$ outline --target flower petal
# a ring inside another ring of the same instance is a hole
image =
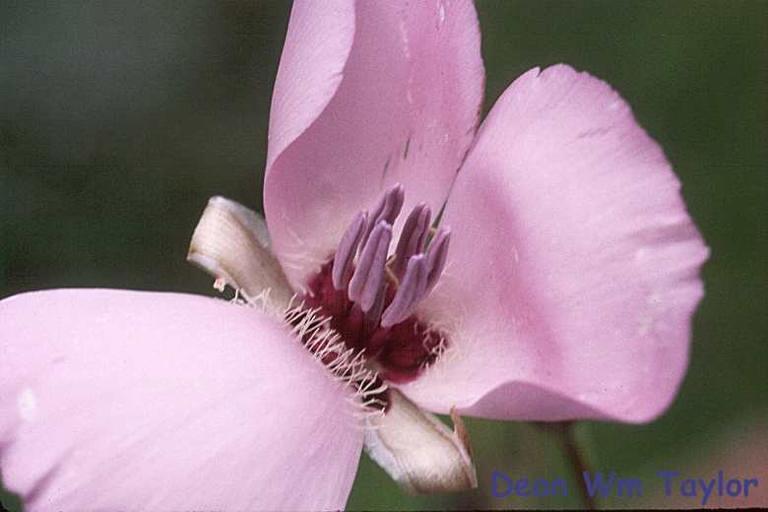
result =
[[[439,419],[419,408],[395,389],[391,389],[388,394],[389,404],[386,414],[379,416],[371,416],[365,434],[365,448],[370,457],[375,461],[406,491],[413,494],[463,491],[477,487],[476,471],[471,457],[468,436],[460,417],[452,413],[454,431],[449,430]]]
[[[234,201],[216,195],[210,199],[193,234],[187,256],[187,260],[201,268],[223,282],[252,298],[264,292],[268,293],[268,302],[273,308],[284,309],[289,303],[293,294],[279,264],[270,251],[270,242],[264,221],[257,213]]]
[[[698,270],[709,253],[686,211],[679,192],[680,185],[658,145],[637,125],[627,104],[606,83],[561,64],[542,71],[532,70],[515,81],[501,97],[479,131],[478,140],[457,180],[445,212],[444,223],[452,228],[453,238],[444,275],[421,313],[448,332],[449,350],[423,378],[403,388],[407,395],[426,408],[445,412],[454,404],[464,413],[487,417],[538,420],[561,420],[575,418],[606,418],[637,422],[651,420],[671,403],[686,369],[691,317],[704,291]]]
[[[400,181],[405,187],[407,209],[422,201],[439,212],[474,132],[483,90],[483,70],[475,9],[470,1],[440,2],[294,2],[272,104],[269,147],[264,193],[266,215],[275,251],[293,285],[301,287],[309,273],[330,257],[343,232],[358,211],[373,206],[383,190]]]
[[[6,486],[22,495],[28,510],[310,510],[343,508],[352,483],[362,443],[362,431],[352,417],[347,394],[278,321],[258,310],[208,298],[187,295],[103,290],[63,290],[23,294],[0,302],[0,465]]]

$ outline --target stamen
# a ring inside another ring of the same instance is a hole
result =
[[[392,301],[383,314],[381,323],[382,327],[386,328],[396,324],[407,318],[412,312],[415,306],[424,295],[427,284],[428,275],[427,258],[420,254],[410,258],[404,277]]]
[[[384,307],[387,289],[388,287],[385,281],[380,288],[372,307],[366,314],[365,320],[367,329],[372,333],[379,324]]]
[[[395,252],[395,256],[393,272],[396,277],[401,278],[405,270],[410,257],[423,251],[425,241],[430,224],[431,216],[431,211],[426,204],[422,203],[414,208],[409,215],[405,223]]]
[[[364,246],[373,229],[383,220],[392,226],[401,210],[404,200],[404,187],[398,183],[386,192],[372,212],[369,225],[363,238],[362,244]]]
[[[349,284],[354,268],[353,266],[354,258],[361,240],[366,230],[367,224],[367,212],[363,211],[357,215],[344,234],[340,242],[335,255],[332,272],[332,282],[335,289],[340,290],[345,288]]]
[[[384,280],[384,270],[392,234],[392,225],[382,220],[374,228],[362,251],[357,266],[348,286],[348,296],[351,301],[357,302],[364,312],[371,310]]]
[[[446,228],[439,230],[430,244],[426,255],[427,259],[428,274],[425,294],[430,292],[437,282],[443,271],[446,262],[448,249],[450,240],[450,230]]]
[[[398,184],[386,191],[374,210],[358,212],[344,233],[333,257],[309,284],[309,292],[303,296],[302,314],[290,312],[286,316],[291,325],[300,326],[300,336],[309,350],[335,375],[353,385],[358,399],[366,408],[374,407],[381,410],[388,405],[381,381],[404,383],[413,380],[439,357],[446,343],[442,334],[428,325],[414,313],[418,305],[434,287],[444,270],[450,237],[448,229],[435,229],[430,226],[432,218],[431,209],[424,202],[415,206],[405,220],[400,238],[390,254],[394,225],[404,205],[403,187]],[[376,373],[368,374],[369,368],[381,373],[381,380]]]

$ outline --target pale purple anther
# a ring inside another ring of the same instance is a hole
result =
[[[376,220],[381,221],[383,220],[393,225],[402,208],[404,201],[404,187],[398,183],[386,192],[379,207],[376,211]]]
[[[364,246],[349,284],[347,295],[350,300],[356,302],[364,312],[368,312],[373,306],[384,281],[387,255],[392,235],[392,225],[382,220],[374,228]]]
[[[335,289],[340,290],[345,289],[349,283],[353,273],[354,267],[354,259],[359,245],[367,228],[367,212],[363,211],[357,215],[347,229],[342,238],[335,254],[332,272],[332,282]]]
[[[429,228],[431,219],[431,211],[426,204],[422,203],[413,208],[404,225],[395,253],[395,259],[393,269],[394,274],[401,279],[404,273],[410,257],[423,251],[424,246]]]
[[[404,189],[402,185],[398,183],[388,190],[379,201],[376,207],[372,211],[369,225],[363,238],[362,244],[365,245],[371,232],[379,222],[384,221],[391,225],[393,225],[402,208],[404,200]]]
[[[379,290],[372,306],[370,310],[366,312],[365,317],[366,325],[370,327],[377,327],[383,311],[388,286],[386,280],[385,280]]]
[[[428,270],[427,257],[422,254],[413,256],[409,259],[406,271],[398,289],[392,301],[382,315],[381,326],[385,328],[392,326],[404,320],[411,315],[418,302],[424,297],[427,286],[428,276]]]
[[[434,287],[442,273],[446,262],[450,238],[450,230],[447,228],[442,228],[436,234],[430,244],[426,254],[428,270],[427,284],[425,293],[428,293]]]

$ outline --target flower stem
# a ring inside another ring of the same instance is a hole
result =
[[[564,458],[567,460],[577,482],[577,487],[584,509],[589,510],[597,510],[597,506],[595,500],[588,492],[582,478],[584,472],[592,473],[591,469],[579,447],[578,443],[575,437],[575,422],[558,422],[556,423],[537,423],[542,429],[555,435],[560,443]]]

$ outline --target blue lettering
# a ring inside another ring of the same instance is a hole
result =
[[[492,479],[493,483],[492,488],[492,495],[497,498],[504,498],[510,495],[513,491],[513,487],[514,481],[507,475],[498,471],[494,470],[492,473]],[[505,490],[503,492],[499,490],[499,484],[501,483],[505,486]]]
[[[549,496],[549,481],[542,479],[536,479],[533,483],[533,495],[537,497],[544,497]]]
[[[615,473],[611,472],[607,480],[605,481],[601,472],[596,472],[594,480],[590,478],[590,475],[588,471],[584,471],[582,475],[589,497],[602,496],[609,496],[611,487],[612,488],[615,477]]]
[[[530,492],[528,489],[528,479],[524,478],[518,480],[515,487],[515,491],[518,496],[530,496]]]
[[[558,493],[562,496],[568,496],[567,485],[567,481],[561,478],[557,478],[551,482],[551,495],[556,496],[558,495]]]
[[[741,480],[733,479],[728,481],[726,488],[728,495],[734,497],[741,495]],[[736,484],[734,488],[732,484]]]
[[[679,472],[675,471],[658,471],[656,475],[664,480],[664,488],[665,496],[671,496],[672,492],[672,479],[679,476]]]
[[[641,479],[631,478],[619,478],[617,488],[617,496],[626,496],[630,497],[643,495],[643,487]]]
[[[682,496],[693,497],[697,496],[696,487],[696,481],[692,479],[686,479],[682,481],[680,487],[680,491]]]
[[[710,480],[708,486],[703,479],[699,479],[699,484],[703,491],[701,503],[702,506],[706,504],[714,489],[715,483],[714,479]]]

